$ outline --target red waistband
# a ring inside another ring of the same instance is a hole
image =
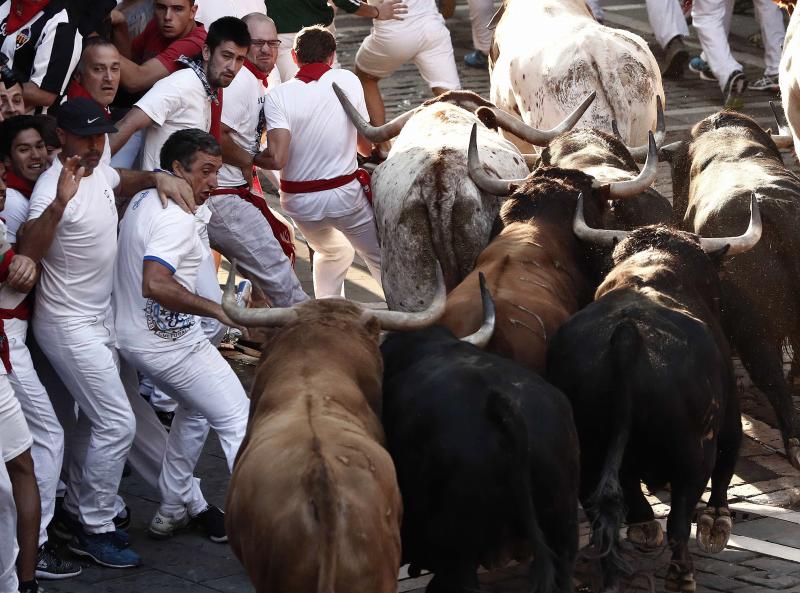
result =
[[[13,309],[0,309],[0,320],[15,319],[24,320],[28,320],[30,316],[30,309],[27,296],[20,303],[18,306]]]
[[[281,177],[280,184],[280,189],[285,192],[294,194],[299,193],[311,193],[333,189],[341,187],[355,180],[357,175],[357,170],[352,173],[329,179],[298,181],[291,181]]]

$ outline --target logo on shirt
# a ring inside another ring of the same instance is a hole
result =
[[[18,50],[30,41],[31,35],[31,27],[25,27],[18,32],[16,36],[16,50]]]
[[[190,314],[174,312],[162,306],[152,299],[148,299],[144,310],[148,329],[154,333],[157,337],[167,340],[175,341],[189,332],[196,322],[194,316]]]

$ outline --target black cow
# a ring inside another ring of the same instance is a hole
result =
[[[593,522],[593,544],[606,554],[602,560],[605,587],[614,588],[625,566],[618,549],[618,534],[623,517],[628,524],[628,538],[643,547],[658,547],[664,534],[641,490],[640,479],[652,489],[670,483],[672,496],[667,531],[672,557],[667,576],[667,590],[694,592],[693,564],[687,548],[693,511],[711,476],[713,492],[698,524],[698,543],[703,550],[715,552],[723,549],[732,530],[726,495],[737,457],[741,434],[739,407],[729,350],[719,319],[719,265],[725,253],[740,253],[756,244],[761,233],[757,205],[754,197],[751,226],[744,237],[710,240],[659,225],[635,230],[613,250],[614,267],[596,292],[596,300],[563,325],[553,339],[548,352],[548,378],[571,399],[581,447],[581,501]],[[580,202],[575,231],[581,237],[585,229]],[[602,239],[601,231],[591,230],[592,240]]]
[[[578,543],[578,444],[569,404],[563,394],[533,373],[508,360],[456,339],[447,328],[435,327],[428,330],[389,336],[381,347],[384,358],[384,423],[388,448],[394,460],[404,506],[401,536],[404,562],[411,562],[411,575],[424,568],[435,573],[427,592],[467,593],[480,590],[476,574],[479,565],[498,566],[513,558],[526,559],[533,553],[530,576],[533,589],[543,592],[572,592],[571,576]]]

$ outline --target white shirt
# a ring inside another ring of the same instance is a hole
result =
[[[232,129],[231,137],[235,144],[252,155],[261,150],[261,136],[258,129],[259,118],[263,112],[266,90],[260,80],[243,65],[229,86],[224,90],[221,122]],[[240,168],[230,165],[224,164],[221,168],[218,175],[218,186],[223,187],[234,187],[244,185],[246,181]]]
[[[106,315],[110,304],[117,239],[117,212],[113,188],[120,184],[119,174],[112,168],[102,163],[95,168],[90,176],[81,179],[76,195],[68,203],[57,229],[52,245],[42,261],[42,272],[36,293],[36,315],[53,319],[80,318]],[[58,179],[63,166],[57,157],[53,163],[39,178],[32,193],[28,221],[38,218],[56,197]]]
[[[6,228],[6,238],[9,244],[17,244],[17,233],[20,227],[28,220],[28,216],[30,204],[29,200],[18,190],[11,188],[7,188],[5,205],[0,215],[5,220]]]
[[[194,4],[198,7],[195,18],[196,21],[204,24],[206,29],[216,20],[223,16],[234,16],[238,18],[242,18],[248,14],[256,12],[266,15],[266,5],[264,0],[195,0]]]
[[[208,132],[211,124],[211,104],[202,83],[191,68],[184,68],[156,82],[153,86],[135,105],[147,114],[154,123],[146,129],[141,166],[142,170],[149,171],[159,168],[161,147],[174,132],[182,129],[195,128]]]
[[[293,181],[329,179],[352,173],[357,169],[356,152],[357,131],[347,117],[330,85],[336,82],[365,119],[369,120],[361,84],[354,73],[341,69],[331,69],[320,78],[307,84],[294,78],[278,86],[266,96],[265,113],[268,130],[279,128],[286,129],[291,133],[288,161],[281,173],[282,178]],[[281,193],[281,204],[287,215],[302,221],[314,221],[329,217],[345,216],[369,206],[358,180],[344,186],[331,190],[299,194]]]
[[[165,210],[155,188],[141,191],[133,198],[120,224],[119,245],[115,271],[113,300],[118,344],[120,348],[135,352],[160,352],[193,345],[206,339],[198,316],[170,311],[151,298],[142,297],[143,265],[145,261],[155,261],[171,271],[175,280],[190,292],[195,293],[198,270],[204,257],[204,249],[197,232],[196,219],[171,201]]]

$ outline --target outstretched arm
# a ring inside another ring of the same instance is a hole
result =
[[[113,134],[109,134],[110,144],[110,150],[112,155],[116,154],[122,146],[126,144],[133,134],[142,129],[153,124],[153,120],[140,108],[134,106],[116,125],[118,132]]]

